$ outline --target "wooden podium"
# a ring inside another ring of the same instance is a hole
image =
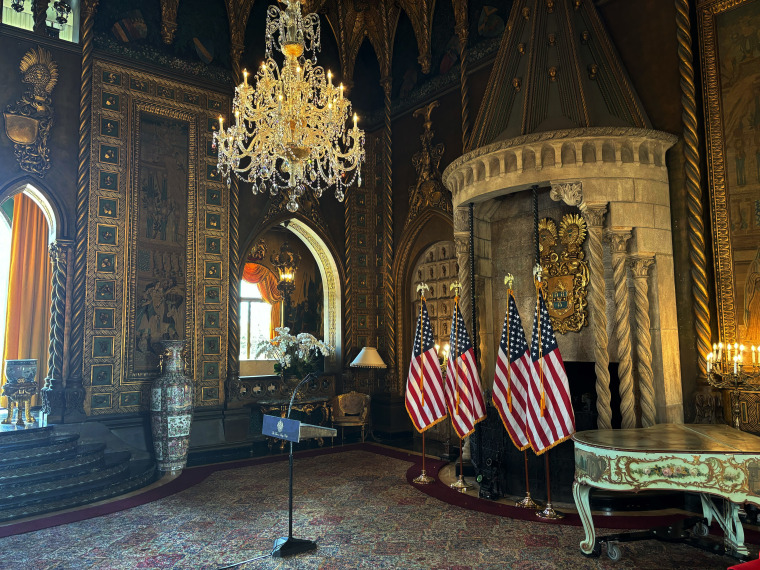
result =
[[[304,539],[293,538],[293,444],[309,439],[331,437],[335,437],[337,430],[333,428],[305,424],[293,419],[267,415],[263,415],[262,435],[271,437],[290,442],[289,459],[289,529],[288,536],[276,539],[272,553],[272,557],[284,557],[310,551],[317,548],[316,542]]]

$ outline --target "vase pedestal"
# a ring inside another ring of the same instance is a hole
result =
[[[151,427],[157,467],[161,472],[179,472],[186,466],[194,404],[194,389],[192,379],[184,375],[184,362],[182,351],[185,345],[185,340],[159,342],[165,348],[162,357],[162,374],[153,383],[151,389]]]

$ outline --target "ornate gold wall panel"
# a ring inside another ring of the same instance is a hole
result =
[[[187,338],[188,370],[196,385],[196,407],[221,404],[227,363],[227,332],[229,279],[228,192],[216,171],[216,158],[210,142],[220,114],[229,114],[229,100],[224,94],[193,87],[108,62],[96,61],[93,68],[92,127],[83,372],[88,415],[134,412],[148,409],[150,384],[159,372],[152,344],[162,337]]]
[[[704,0],[697,5],[703,66],[703,82],[706,128],[708,179],[712,210],[712,226],[714,245],[719,339],[725,343],[760,344],[760,115],[754,111],[758,104],[758,78],[760,74],[760,59],[747,52],[745,43],[760,23],[760,2],[749,0]]]

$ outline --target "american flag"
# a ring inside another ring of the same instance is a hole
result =
[[[531,346],[532,369],[527,420],[530,444],[536,454],[540,454],[567,439],[575,432],[574,416],[569,393],[568,380],[541,289],[539,291],[536,312],[534,316]]]
[[[423,432],[445,418],[446,412],[443,389],[443,381],[438,358],[433,339],[432,331],[425,302],[423,297],[414,341],[412,358],[407,381],[405,403],[407,411],[418,432]]]
[[[492,400],[498,410],[505,427],[514,444],[518,449],[523,450],[530,446],[527,435],[526,404],[532,366],[525,335],[514,297],[510,289],[508,297],[508,308],[500,341],[498,358],[496,364]]]
[[[455,304],[452,319],[450,338],[450,356],[448,360],[446,378],[446,398],[452,423],[459,437],[464,438],[474,431],[475,424],[485,419],[485,406],[474,356],[474,350],[457,302]]]

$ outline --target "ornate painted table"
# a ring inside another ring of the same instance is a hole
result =
[[[747,502],[760,506],[760,437],[723,425],[696,424],[692,425],[662,424],[646,428],[618,430],[594,430],[579,432],[572,437],[575,443],[575,481],[573,487],[574,499],[585,530],[585,538],[579,545],[585,555],[599,555],[602,542],[606,542],[608,556],[615,561],[621,554],[615,543],[622,535],[596,539],[589,501],[591,488],[638,492],[644,490],[679,490],[699,493],[707,526],[698,523],[694,530],[697,535],[705,536],[714,517],[725,533],[725,551],[740,557],[747,555],[742,524],[739,518],[740,505]],[[712,496],[727,499],[726,508],[718,508]]]

